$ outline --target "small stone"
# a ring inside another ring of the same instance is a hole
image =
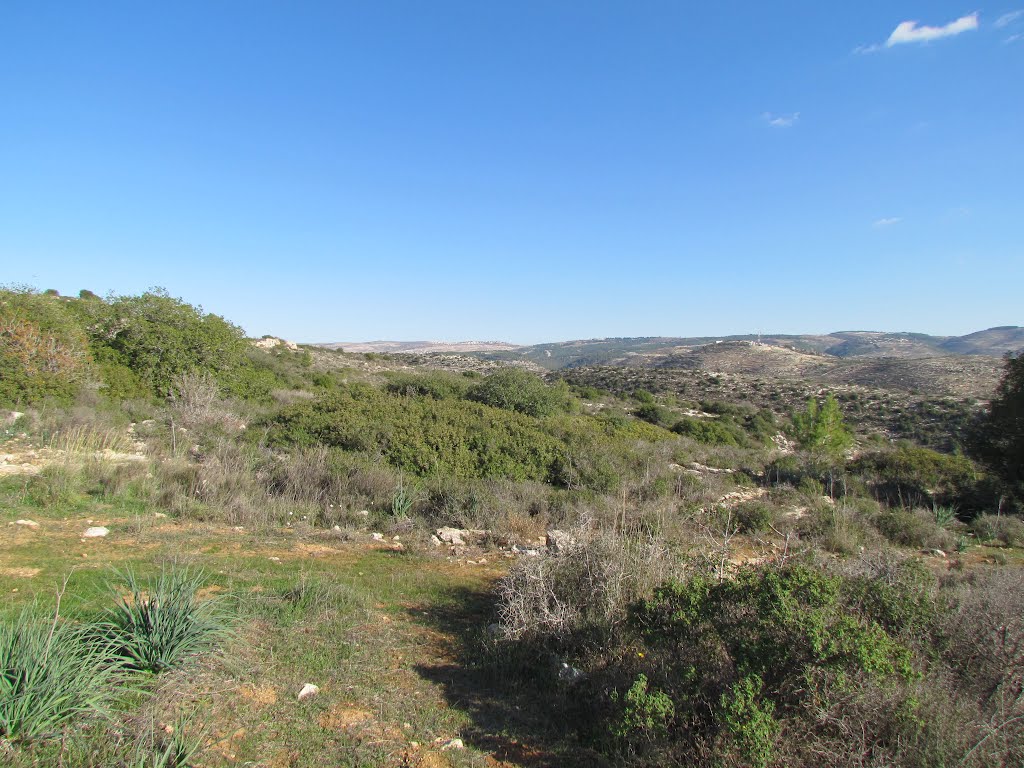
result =
[[[340,526],[340,525],[335,524],[332,528],[332,530],[336,532],[340,532],[342,530]]]
[[[463,741],[459,738],[454,738],[446,740],[441,739],[437,740],[440,745],[440,749],[443,751],[450,750],[461,750],[465,748]]]
[[[313,684],[307,683],[302,686],[302,687],[298,693],[297,698],[300,702],[316,696],[319,692],[319,687]]]
[[[383,541],[384,539],[383,533],[375,532],[371,534],[371,538],[375,541]]]
[[[20,519],[15,521],[15,525],[24,526],[32,529],[36,529],[40,527],[39,523],[35,521],[27,519]]]
[[[275,556],[271,556],[267,559],[273,562],[280,562],[282,558]]]
[[[102,526],[88,527],[82,535],[83,538],[99,538],[106,537],[109,533],[109,529]]]
[[[945,558],[948,556],[943,550],[939,549],[931,549],[931,554],[936,557]]]
[[[436,547],[442,546],[442,541],[435,535],[431,535],[430,539],[432,544]]]
[[[167,514],[159,512],[155,512],[157,513],[154,513],[154,517],[159,519],[163,519],[167,518]]]
[[[397,542],[401,541],[400,540],[400,536],[399,535],[395,535],[394,537],[393,535],[392,541]]]
[[[368,510],[362,510],[356,513],[359,514],[357,515],[364,517],[368,517],[370,513],[369,512]]]

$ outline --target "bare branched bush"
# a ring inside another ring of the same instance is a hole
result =
[[[563,554],[548,554],[520,560],[499,584],[499,625],[502,635],[508,640],[528,640],[546,644],[581,644],[585,646],[610,635],[625,618],[628,605],[651,593],[655,586],[672,577],[678,567],[660,542],[649,539],[627,539],[608,531],[593,532],[584,526],[571,531],[578,543]]]
[[[973,743],[963,765],[1024,765],[1024,575],[1017,570],[1003,569],[985,574],[975,572],[958,583],[955,606],[944,627],[946,638],[946,659],[957,678],[955,687],[958,698],[975,702],[978,709],[973,728]]]
[[[173,393],[169,399],[177,421],[188,428],[203,426],[217,426],[228,432],[236,432],[241,428],[243,423],[222,397],[220,389],[213,376],[208,373],[191,371],[180,374],[174,378]]]

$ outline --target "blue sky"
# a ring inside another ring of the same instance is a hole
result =
[[[500,339],[524,343],[607,336],[901,330],[954,334],[1024,321],[1024,0],[977,8],[960,2],[611,2],[599,1],[270,2],[82,3],[7,0],[0,13],[0,282],[124,295],[158,285],[257,334],[271,333],[302,341],[393,339]]]

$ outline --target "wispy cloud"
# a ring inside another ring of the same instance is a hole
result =
[[[929,26],[920,26],[917,21],[902,21],[891,34],[886,43],[886,47],[892,47],[899,44],[925,42],[958,35],[964,32],[977,30],[979,26],[978,13],[976,12],[957,19],[941,27]]]
[[[794,126],[800,120],[800,113],[796,112],[789,114],[783,114],[777,115],[766,111],[761,117],[772,127],[779,128],[789,128]]]
[[[1000,16],[994,24],[997,29],[1002,29],[1008,27],[1016,21],[1024,16],[1024,9],[1023,9],[1010,12]]]
[[[884,217],[873,222],[872,226],[875,228],[885,228],[893,226],[901,222],[903,218],[899,217]]]
[[[1008,44],[1024,40],[1024,33],[1018,33],[1010,36],[1004,40],[1004,44]]]
[[[917,20],[910,20],[899,23],[884,43],[860,46],[855,49],[854,53],[865,54],[872,53],[903,44],[929,42],[935,40],[958,35],[968,31],[978,30],[979,26],[979,14],[975,12],[959,18],[942,26],[921,25]],[[1013,22],[1012,17],[1007,23]]]

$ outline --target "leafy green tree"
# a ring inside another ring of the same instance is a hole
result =
[[[203,313],[200,309],[168,295],[164,289],[154,289],[139,296],[124,296],[113,299],[109,304],[82,303],[90,314],[89,330],[97,355],[110,369],[120,366],[131,371],[149,392],[162,397],[170,393],[177,377],[189,371],[208,372],[222,382],[231,383],[239,377],[240,369],[248,367],[248,345],[241,329],[217,315]]]
[[[802,449],[811,453],[822,454],[830,458],[837,459],[853,444],[853,434],[844,422],[840,407],[835,397],[830,393],[820,407],[813,397],[808,400],[806,408],[803,412],[794,413],[792,417],[792,435]]]
[[[1015,357],[1006,356],[1003,375],[979,429],[972,442],[972,450],[1002,481],[1006,490],[1020,503],[1024,503],[1024,353]]]

